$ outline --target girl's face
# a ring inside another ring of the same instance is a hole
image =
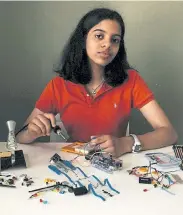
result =
[[[96,25],[92,28],[90,30],[88,33],[86,40],[86,50],[89,60],[91,64],[96,64],[103,67],[110,63],[115,57],[117,54],[119,50],[121,37],[121,28],[117,21],[108,19],[102,21]]]

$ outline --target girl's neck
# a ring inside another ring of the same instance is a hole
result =
[[[100,83],[101,83],[101,82],[104,78],[104,67],[94,64],[92,64],[91,67],[92,74],[92,78],[90,82],[90,84],[96,85]]]

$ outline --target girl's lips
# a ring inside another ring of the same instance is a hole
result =
[[[108,52],[98,52],[100,56],[107,58],[111,56],[112,55]]]

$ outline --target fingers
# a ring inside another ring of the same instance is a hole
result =
[[[40,114],[35,117],[29,124],[28,129],[29,133],[33,134],[36,136],[34,137],[47,136],[45,135],[49,136],[50,134],[51,128],[52,127],[50,126],[55,127],[56,123],[55,116],[52,114],[47,113],[49,114],[44,113],[46,114]]]
[[[110,143],[109,145],[108,141],[104,142],[100,144],[97,144],[96,147],[98,146],[101,150],[104,150],[110,147]]]
[[[113,147],[108,147],[110,148],[106,148],[103,150],[106,154],[107,153],[114,155],[115,155],[115,152]]]
[[[50,120],[52,127],[55,127],[56,125],[56,120],[54,115],[49,113],[44,113],[44,115],[46,118]]]
[[[44,135],[43,135],[42,131],[39,126],[35,125],[37,124],[29,123],[28,128],[28,133],[32,135],[30,136],[34,136],[32,137],[37,138],[41,136],[46,136]]]
[[[99,136],[91,136],[91,142],[90,140],[91,145],[96,145],[101,144],[108,140],[108,135],[101,135]]]
[[[112,154],[116,154],[115,153],[114,141],[110,135],[103,135],[99,136],[92,136],[91,138],[91,142],[90,142],[92,146],[95,146],[97,150],[97,147],[100,147],[98,148],[102,150],[101,151]]]
[[[37,116],[37,117],[33,119],[31,123],[32,125],[33,130],[36,131],[35,129],[37,129],[37,126],[39,130],[39,134],[40,132],[45,136],[47,132],[46,129],[45,125],[40,118],[42,117]],[[35,126],[36,128],[34,128]]]
[[[38,114],[37,119],[39,122],[39,126],[41,129],[44,135],[50,136],[48,135],[50,135],[51,127],[50,120],[43,115],[39,115]]]

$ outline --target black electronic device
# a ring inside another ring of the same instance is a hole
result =
[[[12,166],[11,153],[10,156],[3,156],[0,158],[1,160],[1,170],[5,170],[14,167],[12,168],[17,167],[26,167],[26,163],[24,155],[22,150],[16,150],[15,153],[15,162]]]
[[[87,194],[88,192],[87,188],[84,186],[80,187],[78,187],[73,189],[75,197],[76,196],[78,196]]]
[[[139,177],[139,183],[147,184],[151,184],[152,182],[152,178],[144,177]]]

